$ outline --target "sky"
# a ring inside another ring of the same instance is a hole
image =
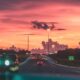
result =
[[[53,30],[49,32],[50,36],[50,38],[54,41],[58,41],[58,43],[63,44],[65,44],[72,48],[78,47],[79,46],[78,44],[80,41],[80,0],[0,0],[0,47],[2,48],[6,47],[5,48],[11,47],[9,46],[14,45],[17,47],[23,48],[27,48],[27,35],[23,35],[26,34],[36,34],[34,35],[30,35],[30,49],[33,48],[42,48],[41,41],[47,41],[48,37],[48,32],[45,30],[40,29],[40,30],[32,28],[32,24],[31,22],[36,20],[36,21],[53,22],[57,22],[57,24],[54,24],[56,28],[64,28],[67,30],[61,31]]]

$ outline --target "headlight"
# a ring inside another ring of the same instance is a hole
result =
[[[13,66],[15,67],[10,67],[10,71],[14,71],[13,72],[18,70],[20,68],[17,66]]]
[[[5,62],[5,66],[9,66],[10,65],[10,61],[9,60],[5,60],[4,64]]]

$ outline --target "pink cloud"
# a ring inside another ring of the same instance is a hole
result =
[[[41,3],[39,6],[37,3],[35,7],[31,2],[26,3],[22,2],[24,3],[16,4],[18,3],[11,5],[14,6],[15,4],[15,8],[11,10],[12,9],[0,10],[0,30],[1,34],[6,35],[8,35],[9,42],[11,40],[13,40],[13,44],[14,43],[18,45],[20,45],[24,47],[25,46],[21,44],[24,44],[24,41],[23,42],[22,38],[24,39],[25,37],[25,36],[17,38],[19,36],[15,34],[31,33],[35,33],[40,35],[38,35],[31,38],[32,47],[34,44],[35,46],[34,42],[36,41],[37,42],[36,44],[37,44],[41,42],[43,40],[47,40],[47,32],[43,30],[36,30],[32,29],[32,25],[31,23],[27,24],[27,22],[30,22],[34,20],[49,22],[56,21],[59,23],[54,25],[57,27],[63,27],[67,29],[68,30],[60,32],[56,31],[51,31],[51,33],[50,33],[52,40],[53,38],[58,36],[58,37],[62,35],[63,36],[64,36],[69,33],[74,33],[75,30],[75,34],[78,33],[79,33],[80,27],[80,6],[73,5],[68,4],[68,6],[65,2],[65,4],[59,3],[50,3],[49,1],[49,4],[45,3],[47,4]],[[70,37],[72,38],[68,40],[67,38],[67,41],[65,36],[65,38],[60,40],[58,38],[54,39],[56,40],[62,43],[66,43],[72,47],[71,45],[72,43],[71,44],[71,39],[74,39],[73,41],[74,43],[75,41],[78,42],[79,40],[79,38],[75,39],[74,38],[76,37]],[[6,43],[7,45],[10,44],[7,39]],[[37,37],[40,36],[40,38],[36,40],[36,36]],[[5,39],[6,38],[2,37],[3,41],[5,41]],[[34,6],[33,8],[30,6]],[[74,45],[77,44],[76,42]],[[25,5],[29,4],[28,5],[28,6]],[[12,37],[10,36],[13,35]],[[38,45],[36,45],[37,46],[38,48]],[[54,36],[55,35],[57,36]],[[18,41],[19,40],[21,41]],[[40,44],[39,45],[40,47]]]

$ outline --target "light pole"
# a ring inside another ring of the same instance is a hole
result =
[[[50,29],[49,28],[47,29],[48,35],[48,43],[47,47],[48,55],[50,51],[49,46],[51,45],[49,45],[50,33]]]
[[[27,49],[29,52],[30,44],[30,35],[36,35],[34,34],[24,34],[22,35],[27,35]]]
[[[27,34],[27,49],[29,52],[29,38],[30,34]]]

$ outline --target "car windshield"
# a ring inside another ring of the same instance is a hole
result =
[[[0,80],[44,80],[42,79],[49,80],[61,80],[59,79],[66,80],[79,80],[80,78],[80,0],[0,0]]]

